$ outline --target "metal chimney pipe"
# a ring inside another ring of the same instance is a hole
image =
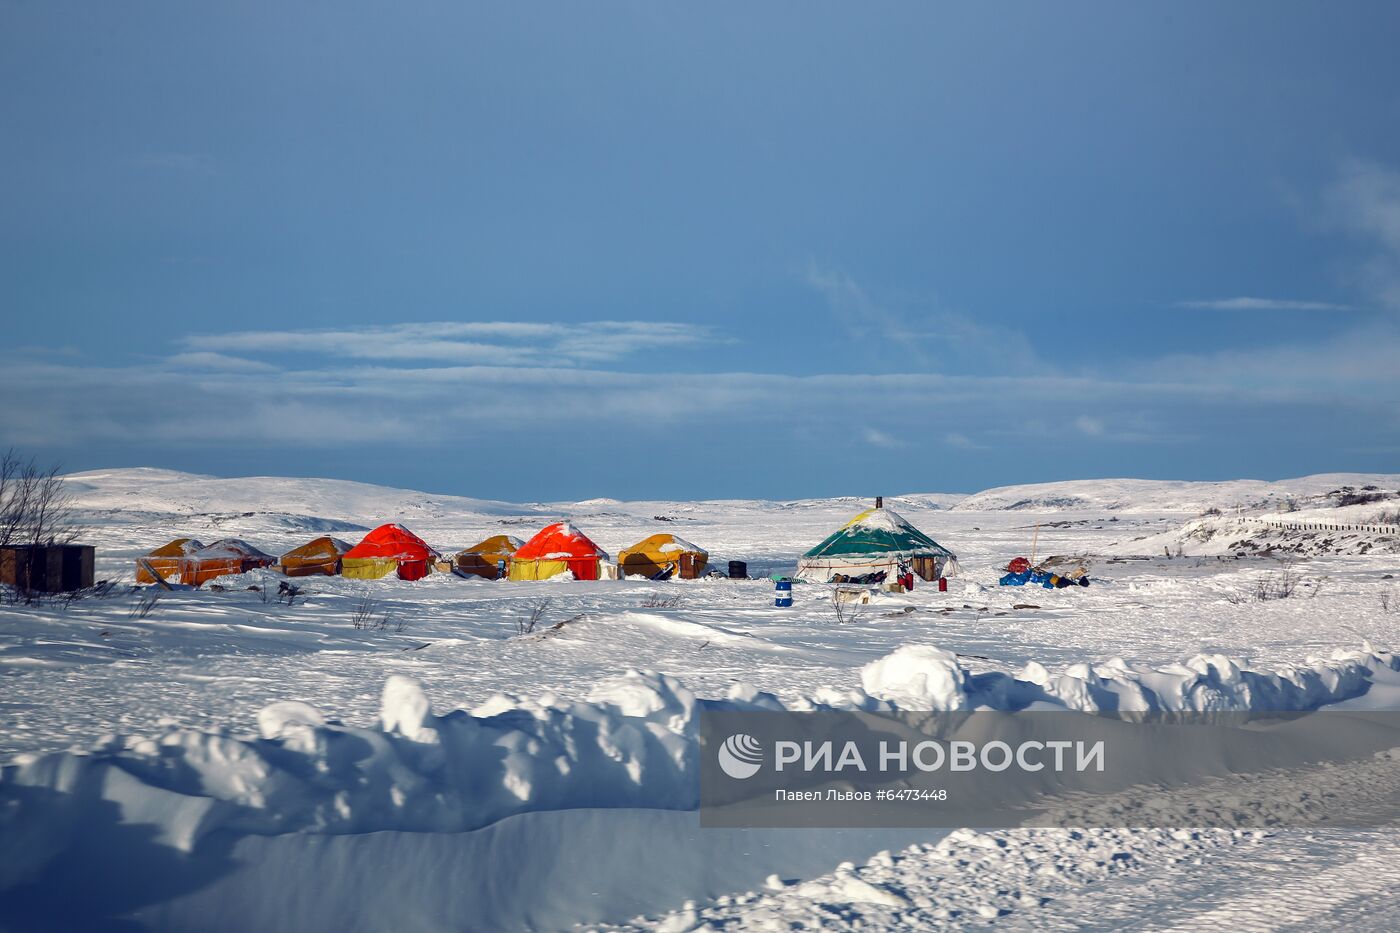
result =
[[[876,496],[875,507],[878,509],[883,507],[883,496]]]

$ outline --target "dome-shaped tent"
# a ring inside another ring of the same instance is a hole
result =
[[[282,555],[279,561],[279,568],[285,576],[335,575],[341,573],[341,560],[344,554],[353,548],[350,544],[330,536],[321,536]]]
[[[370,531],[361,541],[341,557],[342,574],[347,577],[362,579],[378,579],[396,570],[400,579],[416,580],[428,575],[439,554],[409,530],[398,524],[384,524]]]
[[[170,579],[179,576],[182,561],[205,546],[199,541],[191,538],[178,538],[151,551],[137,562],[136,579],[137,584],[152,584],[158,582],[141,564],[146,563],[163,579]]]
[[[890,509],[876,508],[859,514],[804,555],[799,561],[796,578],[809,582],[828,582],[838,575],[854,577],[883,572],[893,579],[901,563],[927,581],[954,575],[957,567],[955,555]]]
[[[276,559],[241,539],[230,538],[217,541],[192,553],[180,562],[180,583],[196,586],[220,576],[243,573],[256,569],[267,567],[274,563]]]
[[[618,564],[625,575],[639,575],[651,578],[675,576],[682,579],[695,579],[703,574],[708,558],[707,551],[670,533],[658,533],[618,553]]]
[[[499,569],[502,562],[507,563],[511,557],[523,544],[521,540],[512,536],[502,534],[492,536],[472,547],[459,552],[455,556],[455,567],[462,573],[494,580],[502,576]]]
[[[565,572],[571,572],[576,580],[596,580],[601,578],[600,564],[608,561],[609,555],[569,522],[559,522],[546,527],[518,549],[511,557],[509,565],[509,580],[545,580]]]

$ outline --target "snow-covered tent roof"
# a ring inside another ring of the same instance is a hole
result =
[[[954,558],[953,553],[919,530],[891,509],[876,508],[858,514],[842,527],[803,555],[804,559],[844,557],[906,559],[917,557],[933,557]]]
[[[709,555],[703,548],[670,533],[660,533],[652,535],[618,553],[618,562],[625,574],[653,577],[663,573],[678,573],[681,578],[693,578],[703,574]]]
[[[957,574],[957,563],[955,555],[891,510],[877,508],[859,514],[803,556],[798,563],[796,578],[810,582],[823,582],[864,577],[870,574],[894,574],[903,564],[927,581]]]
[[[504,534],[499,534],[491,536],[472,547],[461,550],[457,553],[458,558],[469,555],[475,555],[488,556],[493,559],[500,558],[509,558],[525,544],[520,538]]]
[[[246,560],[273,562],[273,557],[241,539],[233,538],[224,538],[204,547],[190,555],[190,559],[197,562],[211,561]]]
[[[570,571],[575,579],[585,580],[600,579],[602,565],[609,561],[609,554],[569,522],[559,522],[547,526],[518,549],[510,559],[509,578],[513,580],[529,580],[548,579]]]
[[[685,552],[708,556],[708,551],[671,533],[659,533],[651,536],[619,552],[619,561],[624,561],[627,555],[635,554],[659,557],[676,556]]]

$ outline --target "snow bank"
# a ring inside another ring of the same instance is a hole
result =
[[[866,692],[887,700],[899,708],[919,710],[966,710],[969,701],[968,672],[959,664],[956,654],[932,646],[912,645],[899,649],[890,655],[865,666],[862,671],[862,684]]]
[[[498,695],[473,711],[436,715],[419,682],[396,674],[384,685],[379,728],[345,727],[304,702],[279,702],[260,710],[258,738],[172,729],[157,737],[112,736],[90,751],[20,757],[0,775],[0,833],[43,840],[42,846],[10,846],[0,860],[0,889],[34,873],[81,824],[115,803],[121,822],[149,824],[162,844],[187,852],[216,829],[242,834],[468,831],[526,811],[640,807],[683,811],[697,807],[697,735],[700,709],[785,709],[777,697],[737,685],[726,699],[702,701],[671,676],[633,671],[601,683],[580,703],[547,695],[530,701]],[[1362,695],[1379,673],[1400,670],[1396,657],[1380,651],[1347,652],[1278,671],[1255,671],[1228,657],[1204,654],[1159,670],[1114,659],[1101,665],[1075,664],[1056,674],[1033,662],[1017,675],[969,672],[954,653],[914,644],[872,663],[862,671],[862,689],[825,692],[787,705],[793,709],[934,710],[1052,708],[1079,710],[1306,710]]]
[[[1335,652],[1331,658],[1264,672],[1247,669],[1241,661],[1220,654],[1202,654],[1162,668],[1131,664],[1118,657],[1096,666],[1079,662],[1054,675],[1034,661],[1016,675],[994,672],[971,675],[954,654],[930,646],[908,645],[862,669],[863,690],[901,709],[934,710],[1056,708],[1084,711],[1206,711],[1251,710],[1304,711],[1363,695],[1377,672],[1400,670],[1400,659],[1386,651]]]

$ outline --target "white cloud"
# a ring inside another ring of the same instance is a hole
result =
[[[1371,162],[1352,160],[1343,165],[1336,180],[1325,193],[1324,201],[1330,220],[1339,228],[1367,242],[1372,252],[1358,275],[1360,283],[1388,308],[1400,310],[1400,173]]]
[[[896,311],[877,301],[847,273],[809,262],[804,271],[804,281],[825,298],[835,318],[853,339],[868,347],[895,348],[925,369],[941,365],[945,369],[1049,374],[1055,370],[1040,357],[1023,331],[1001,326],[988,326],[967,315],[936,308]]]
[[[1400,358],[1400,330],[1385,323],[1376,323],[1302,344],[1280,341],[1275,344],[1247,349],[1191,354],[1174,354],[1141,364],[1143,378],[1239,387],[1241,391],[1270,391],[1278,396],[1317,397],[1322,393],[1346,395],[1363,393],[1369,396],[1394,399],[1400,388],[1400,370],[1394,362]]]
[[[872,445],[889,449],[897,449],[905,446],[905,442],[898,438],[874,428],[868,427],[864,430],[863,436],[866,442]]]
[[[1105,431],[1105,424],[1099,419],[1084,415],[1080,415],[1075,421],[1075,426],[1083,435],[1094,437],[1100,437],[1104,435]]]
[[[0,408],[0,437],[25,446],[140,440],[168,444],[266,444],[284,446],[351,446],[379,439],[424,445],[452,441],[482,430],[550,431],[613,430],[683,424],[689,429],[725,430],[728,425],[825,426],[843,418],[857,419],[872,411],[901,409],[907,422],[898,433],[878,430],[864,437],[872,444],[913,443],[913,438],[948,437],[951,444],[965,446],[967,425],[998,423],[1023,415],[1020,399],[1033,398],[1046,408],[1081,409],[1111,397],[1126,405],[1189,405],[1214,397],[1206,387],[1110,383],[1080,378],[939,375],[927,373],[786,375],[742,372],[685,374],[628,372],[572,366],[374,366],[289,369],[274,374],[248,369],[162,366],[101,367],[27,359],[0,359],[0,396],[37,384],[49,387],[28,405]],[[937,399],[937,405],[907,404],[909,399]]]
[[[419,361],[464,364],[516,365],[567,365],[613,361],[642,351],[702,344],[713,340],[707,328],[683,323],[638,321],[601,321],[572,324],[499,322],[428,322],[315,330],[262,330],[188,336],[179,341],[188,351],[217,353],[314,354],[355,359]]]
[[[139,441],[167,445],[264,444],[277,447],[351,446],[378,440],[418,446],[455,443],[486,432],[537,432],[565,438],[569,432],[682,430],[729,438],[748,427],[819,435],[833,424],[858,424],[856,436],[876,447],[984,449],[983,438],[1082,436],[1146,443],[1201,433],[1198,424],[1249,420],[1284,425],[1299,411],[1365,414],[1384,432],[1397,423],[1393,404],[1400,386],[1400,330],[1378,321],[1345,336],[1264,348],[1102,364],[1086,375],[1070,376],[1026,366],[999,373],[985,367],[963,375],[933,372],[783,374],[755,372],[670,373],[663,360],[638,373],[605,365],[610,358],[711,341],[708,331],[685,323],[604,321],[580,323],[449,322],[313,331],[249,331],[178,338],[181,351],[155,365],[97,366],[32,353],[0,352],[0,397],[27,393],[27,405],[0,407],[0,440],[27,447]],[[899,412],[898,426],[864,427],[872,412]],[[975,338],[990,352],[996,336],[986,331]],[[846,278],[837,278],[835,288],[860,290]]]
[[[261,372],[265,373],[277,371],[277,367],[267,363],[223,354],[203,351],[176,354],[163,361],[165,366],[181,370],[217,370],[235,372]]]
[[[985,449],[984,445],[978,444],[965,435],[959,432],[949,432],[944,437],[944,443],[951,447],[967,450],[980,449]]]
[[[1352,305],[1306,300],[1276,299],[1252,297],[1236,297],[1221,299],[1180,301],[1176,303],[1177,307],[1202,310],[1241,311],[1350,311],[1355,309]]]

